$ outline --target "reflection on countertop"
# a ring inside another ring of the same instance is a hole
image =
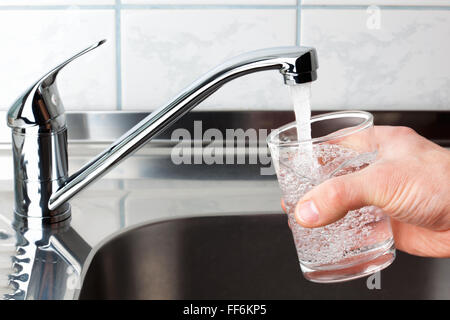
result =
[[[8,245],[14,237],[16,246],[7,252],[0,253],[0,261],[7,261],[12,254],[13,265],[2,269],[0,273],[0,277],[9,278],[10,288],[6,288],[7,280],[0,289],[3,294],[8,293],[7,298],[22,299],[29,297],[44,299],[73,299],[77,294],[85,260],[92,253],[110,237],[123,229],[147,222],[193,216],[222,215],[241,213],[258,214],[280,212],[280,193],[275,176],[260,176],[259,165],[175,165],[170,160],[170,147],[159,148],[145,147],[87,190],[71,201],[72,213],[70,224],[54,227],[44,230],[30,226],[21,226],[15,230],[10,226],[14,219],[13,208],[13,184],[11,178],[6,174],[0,182],[0,217],[8,222],[10,235]],[[94,144],[76,143],[69,146],[69,167],[75,169],[81,166],[106,146],[101,143]],[[0,148],[0,163],[8,174],[12,170],[10,151],[5,148]],[[5,240],[0,239],[0,246],[6,246]]]

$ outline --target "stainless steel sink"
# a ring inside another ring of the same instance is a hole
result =
[[[417,257],[400,252],[392,265],[381,272],[380,281],[381,289],[368,289],[366,278],[338,284],[315,284],[304,279],[300,271],[293,241],[284,214],[264,214],[184,218],[143,225],[119,234],[105,244],[95,253],[85,275],[79,298],[84,299],[338,299],[450,299],[450,259],[433,259]]]
[[[264,135],[257,135],[257,143],[247,143],[243,149],[236,144],[236,156],[245,154],[245,164],[174,164],[170,153],[179,141],[171,139],[173,131],[169,130],[109,174],[88,192],[72,202],[72,219],[69,224],[47,230],[33,228],[16,230],[17,246],[12,272],[14,299],[110,299],[114,298],[135,299],[179,299],[208,298],[212,299],[271,298],[311,299],[316,298],[437,298],[450,299],[450,260],[419,258],[400,253],[393,265],[381,272],[381,290],[368,290],[365,279],[334,285],[321,285],[308,282],[302,277],[285,215],[278,212],[281,194],[275,175],[261,173],[271,165],[263,162],[252,164],[249,160],[266,145]],[[75,171],[148,114],[132,112],[68,113],[70,168]],[[276,111],[202,112],[191,113],[175,124],[172,130],[187,129],[193,143],[200,141],[205,148],[212,142],[196,135],[197,125],[201,122],[202,131],[217,128],[225,138],[227,129],[259,129],[269,131],[293,120],[293,111]],[[379,124],[407,125],[443,146],[450,147],[450,112],[406,112],[384,111],[374,113]],[[13,174],[10,133],[8,128],[0,126],[0,165],[3,169],[0,179],[0,217],[4,222],[13,219]],[[2,245],[13,238],[0,240]],[[16,233],[15,229],[8,229],[12,236]],[[234,212],[239,212],[239,216],[228,216]],[[80,276],[84,280],[79,291]]]

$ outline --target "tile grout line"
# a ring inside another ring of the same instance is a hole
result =
[[[421,11],[426,10],[443,11],[450,10],[450,5],[442,5],[438,6],[426,5],[419,5],[415,6],[409,5],[375,5],[384,10],[414,10]],[[302,7],[304,9],[319,10],[323,9],[334,10],[363,10],[367,9],[370,5],[317,5],[309,4],[311,5],[303,4]]]
[[[115,5],[0,5],[0,11],[32,11],[37,10],[35,11],[42,10],[107,10],[114,9]]]
[[[116,7],[113,5],[0,5],[0,11],[29,11],[50,10],[110,10]]]
[[[301,25],[301,0],[297,0],[296,11],[296,45],[299,46],[301,45],[301,29],[300,31]]]
[[[201,5],[193,4],[158,4],[123,4],[122,7],[124,9],[133,9],[137,10],[142,9],[142,10],[149,9],[295,9],[296,5],[243,5],[236,4],[232,5],[218,4],[205,4]]]
[[[116,1],[114,5],[4,5],[0,5],[0,10],[65,10],[69,9],[78,10],[98,10],[115,9],[118,7],[122,9],[198,9],[292,9],[296,7],[295,5],[213,5],[191,5],[187,4],[183,5],[159,4],[124,4]]]
[[[122,110],[122,72],[121,41],[121,0],[115,0],[115,42],[116,64],[116,110]]]
[[[297,5],[213,5],[189,5],[153,4],[143,5],[135,4],[122,4],[120,0],[116,0],[115,5],[4,5],[0,5],[0,11],[29,10],[65,10],[69,9],[78,10],[100,10],[133,9],[137,10],[154,9],[298,9],[300,5],[304,9],[364,9],[368,7],[368,5],[325,5],[301,4],[301,0],[297,0]],[[388,10],[390,9],[395,10],[450,10],[450,5],[378,5],[378,7]]]

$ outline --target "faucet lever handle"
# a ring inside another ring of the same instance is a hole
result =
[[[36,82],[18,98],[8,111],[7,122],[9,127],[16,129],[24,129],[34,127],[39,127],[39,129],[48,129],[52,131],[58,130],[65,125],[64,107],[59,96],[56,84],[56,79],[59,71],[71,62],[79,57],[103,44],[107,40],[101,40],[76,54],[48,72]]]
[[[95,49],[100,46],[106,42],[106,39],[104,39],[100,41],[95,43],[76,54],[59,65],[50,71],[39,80],[35,85],[37,84],[42,86],[45,87],[53,84],[56,79],[56,77],[61,69],[62,69],[71,62],[81,56]]]

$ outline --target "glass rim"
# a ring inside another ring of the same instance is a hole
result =
[[[311,124],[315,122],[337,118],[343,118],[347,117],[354,118],[361,118],[365,121],[355,126],[351,126],[343,129],[350,129],[343,132],[338,133],[339,131],[323,136],[310,139],[283,142],[279,141],[274,143],[274,138],[283,132],[296,126],[296,121],[291,122],[273,130],[268,136],[266,140],[269,145],[280,147],[291,147],[300,145],[308,142],[317,143],[329,141],[348,136],[348,135],[357,133],[370,127],[373,125],[373,115],[367,111],[357,110],[347,110],[343,111],[331,112],[317,115],[311,117],[310,122]]]

